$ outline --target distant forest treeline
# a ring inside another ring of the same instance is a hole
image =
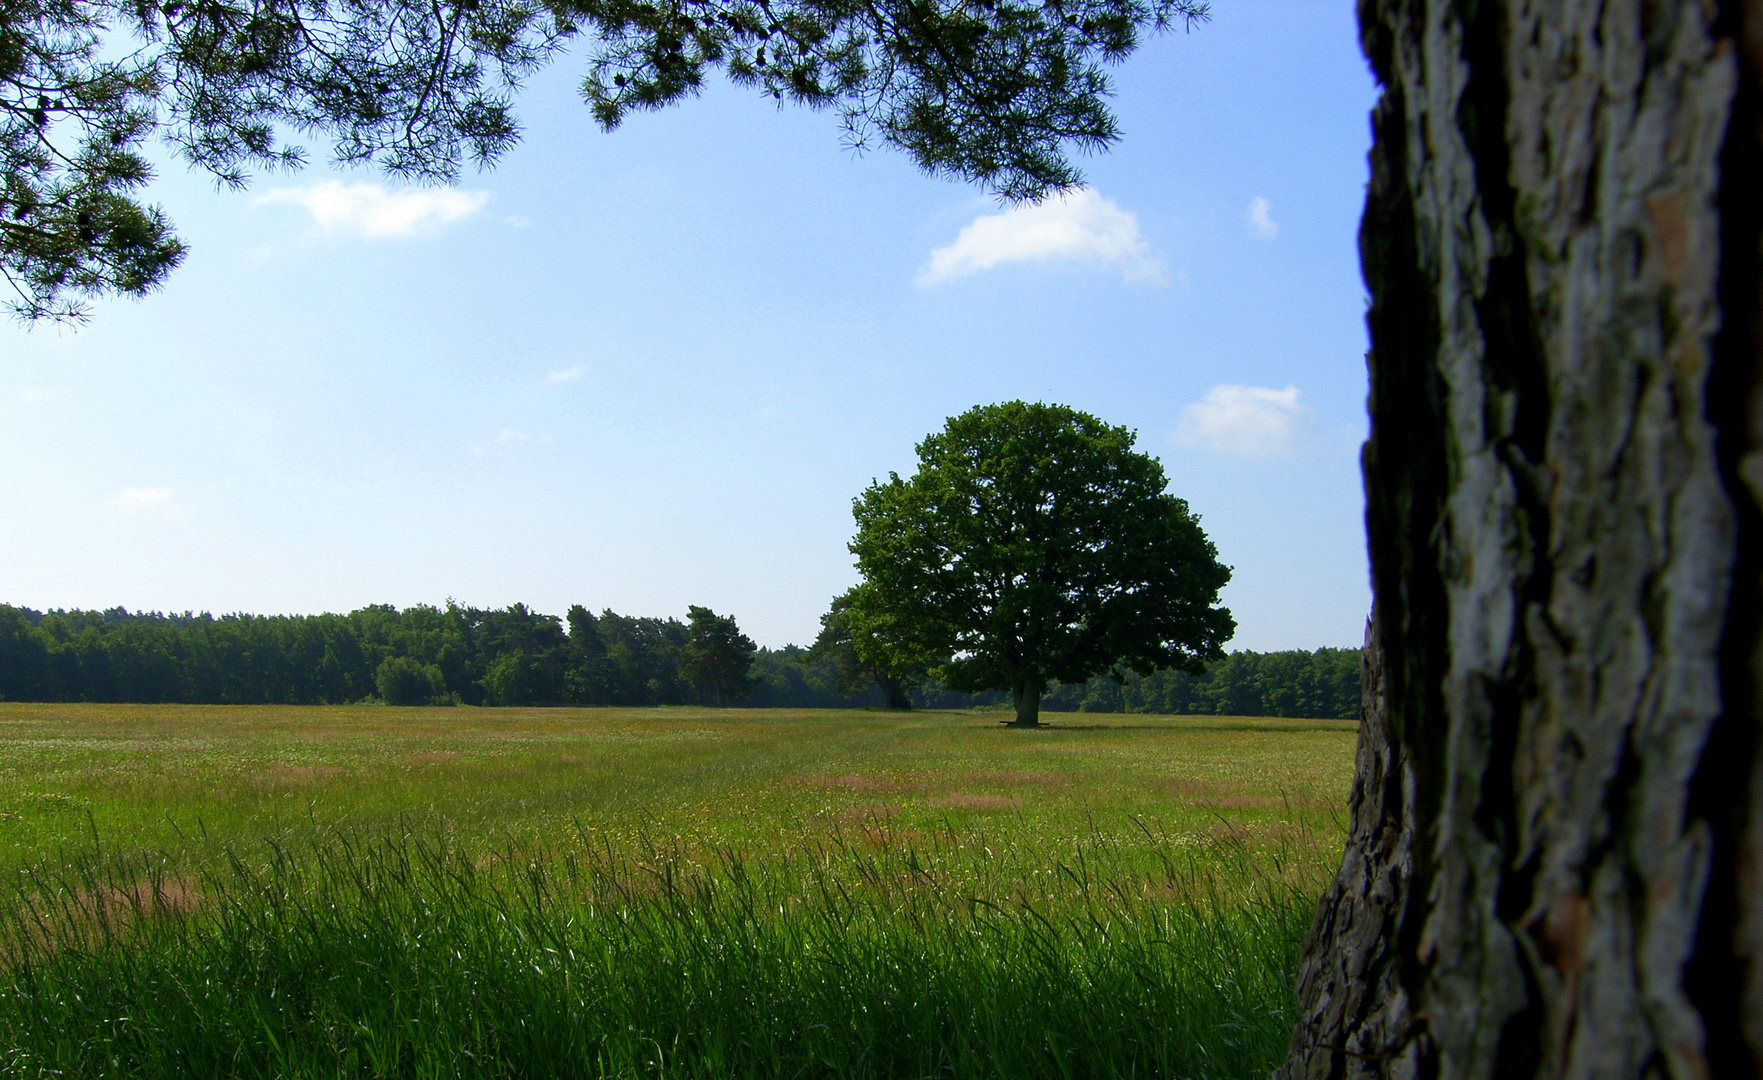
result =
[[[445,608],[370,606],[345,614],[286,616],[132,613],[122,609],[42,612],[0,604],[0,700],[245,704],[323,704],[370,700],[499,705],[660,705],[728,702],[755,707],[842,708],[883,706],[880,688],[846,694],[835,659],[800,646],[756,650],[730,619],[695,607],[689,622],[571,609],[566,621],[518,605],[489,611],[449,603]],[[1310,652],[1236,652],[1197,675],[1176,671],[1055,686],[1045,696],[1043,710],[1355,718],[1359,708],[1359,650],[1326,648]],[[955,693],[926,678],[906,690],[916,708],[961,708],[1002,704],[1006,693]]]

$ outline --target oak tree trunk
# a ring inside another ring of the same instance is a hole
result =
[[[912,700],[901,680],[885,674],[877,675],[877,682],[883,691],[886,709],[900,711],[911,711],[913,707]]]
[[[1371,433],[1363,457],[1375,604],[1348,849],[1307,941],[1299,974],[1300,1016],[1280,1078],[1406,1076],[1454,1078],[1763,1076],[1763,756],[1759,756],[1759,571],[1763,569],[1763,304],[1759,303],[1763,202],[1763,0],[1359,0],[1364,47],[1381,83],[1361,250],[1371,302]]]
[[[1022,679],[1012,689],[1012,702],[1016,718],[1008,725],[1015,727],[1041,727],[1039,719],[1040,703],[1044,685],[1037,679]]]

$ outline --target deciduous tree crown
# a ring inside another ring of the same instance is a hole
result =
[[[1165,492],[1166,478],[1156,459],[1134,451],[1135,433],[1064,406],[1016,402],[973,408],[918,445],[919,467],[914,476],[874,484],[853,503],[859,531],[850,545],[865,581],[852,592],[845,618],[859,650],[893,671],[922,665],[955,690],[1010,689],[1019,725],[1034,726],[1047,681],[1079,682],[1101,672],[1175,667],[1193,670],[1220,656],[1236,624],[1215,601],[1231,575],[1185,502]]]

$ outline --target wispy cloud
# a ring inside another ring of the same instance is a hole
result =
[[[1266,197],[1256,196],[1251,201],[1244,213],[1245,223],[1251,235],[1259,240],[1270,241],[1278,234],[1279,225],[1271,216],[1271,203]]]
[[[962,228],[951,244],[935,249],[915,280],[921,287],[987,270],[1005,263],[1032,263],[1073,262],[1121,268],[1126,280],[1160,280],[1163,270],[1140,234],[1136,217],[1089,188],[1082,188],[1035,203],[1025,203],[995,214],[981,216]]]
[[[471,445],[470,450],[474,456],[484,457],[493,453],[501,454],[510,453],[517,446],[531,442],[546,443],[550,441],[548,435],[541,434],[536,438],[519,429],[505,427],[499,429],[493,438]]]
[[[167,487],[128,487],[110,497],[107,504],[123,511],[168,514],[178,509],[175,490]]]
[[[566,369],[554,372],[546,376],[546,382],[554,384],[562,384],[579,380],[584,374],[583,364],[578,363]]]
[[[1299,402],[1300,391],[1293,385],[1283,389],[1227,384],[1212,387],[1200,401],[1183,408],[1174,440],[1180,445],[1204,448],[1227,455],[1263,459],[1291,456],[1314,423],[1312,410]]]
[[[346,184],[335,179],[303,187],[270,189],[255,200],[260,203],[284,203],[298,205],[310,213],[316,226],[327,235],[372,239],[413,237],[432,234],[444,226],[480,213],[491,197],[489,192],[450,188],[389,190],[377,183]]]

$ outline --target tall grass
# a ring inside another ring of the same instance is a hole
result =
[[[672,840],[567,843],[537,853],[511,845],[492,852],[412,829],[316,839],[299,847],[230,847],[224,860],[185,875],[174,857],[85,858],[21,875],[0,942],[0,1074],[11,1076],[472,1077],[1246,1077],[1266,1074],[1288,1037],[1295,953],[1311,914],[1316,874],[1224,838],[1201,850],[1158,842],[1159,868],[1127,871],[1100,831],[1054,862],[963,830],[899,837],[875,822],[754,858],[733,847],[689,849]]]

